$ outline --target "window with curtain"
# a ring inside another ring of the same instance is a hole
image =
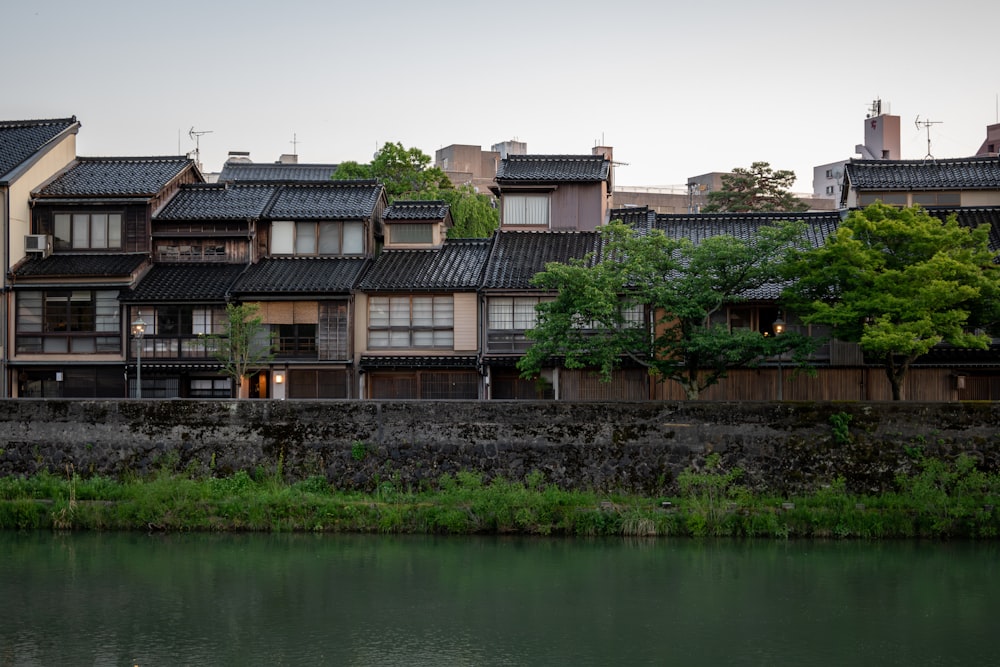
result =
[[[542,226],[549,227],[549,194],[504,194],[502,198],[503,206],[503,221],[504,225]]]
[[[533,328],[537,322],[537,316],[535,308],[541,301],[546,300],[539,297],[494,297],[489,300],[489,319],[488,328],[500,330],[525,330]]]
[[[122,213],[93,212],[91,213],[58,213],[54,215],[53,226],[53,244],[55,249],[64,250],[118,249],[122,247]]]
[[[417,348],[452,348],[454,344],[454,304],[452,296],[415,295],[411,296],[373,296],[369,301],[369,345],[370,349]]]
[[[358,255],[364,253],[364,225],[360,222],[323,221],[319,222],[305,221],[276,221],[271,223],[271,235],[270,242],[272,255],[316,256],[331,256]]]

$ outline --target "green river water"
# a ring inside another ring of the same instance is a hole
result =
[[[64,534],[0,532],[0,666],[103,665],[770,665],[1000,665],[1000,543],[946,542],[699,541],[684,539],[534,539],[506,537],[423,537],[318,535],[140,534]]]

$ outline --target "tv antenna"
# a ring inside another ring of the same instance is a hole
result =
[[[297,147],[300,142],[297,139],[297,134],[293,132],[293,139],[288,143],[291,143],[293,147],[293,154],[297,155]]]
[[[214,132],[212,131],[196,131],[192,125],[189,131],[189,137],[197,144],[194,153],[196,162],[199,168],[201,167],[200,158],[200,136]]]
[[[867,114],[866,118],[876,117],[881,115],[882,111],[882,102],[880,98],[875,98],[869,108],[868,116]]]
[[[915,125],[918,131],[922,127],[926,128],[927,134],[927,153],[924,159],[934,159],[934,158],[931,152],[931,144],[930,129],[932,125],[944,123],[941,121],[933,121],[927,120],[921,121],[918,114],[915,120]]]

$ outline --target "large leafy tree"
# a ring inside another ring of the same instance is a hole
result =
[[[953,215],[942,221],[918,207],[900,209],[878,203],[853,211],[823,245],[804,254],[791,270],[796,279],[786,295],[804,322],[831,325],[833,335],[842,340],[859,343],[866,356],[883,362],[894,400],[901,400],[904,377],[911,364],[940,342],[966,348],[987,349],[990,339],[987,331],[996,325],[1000,282],[1000,270],[988,245],[989,225],[972,229],[960,226]]]
[[[489,237],[499,224],[499,215],[488,196],[477,192],[470,186],[455,188],[448,177],[440,168],[431,166],[431,157],[416,148],[405,148],[400,142],[383,144],[369,165],[350,161],[339,164],[333,179],[377,179],[382,182],[390,202],[400,199],[443,200],[449,203],[454,224],[449,234],[450,238]]]
[[[595,367],[606,380],[625,357],[647,367],[657,380],[679,382],[689,399],[697,399],[701,391],[722,379],[730,368],[753,365],[763,359],[792,350],[800,360],[809,350],[810,340],[794,333],[771,337],[768,332],[727,327],[722,316],[727,306],[744,301],[746,292],[778,280],[785,263],[802,238],[803,224],[790,222],[762,228],[748,240],[726,235],[708,238],[696,244],[685,238],[670,238],[658,229],[642,236],[618,220],[601,229],[603,248],[600,257],[590,257],[566,264],[551,263],[532,280],[537,287],[557,293],[556,299],[538,304],[538,325],[527,334],[534,342],[518,365],[524,377],[536,377],[547,358],[562,357],[567,368]],[[648,307],[653,315],[652,326],[638,326],[628,315],[635,307]]]
[[[401,198],[408,198],[417,193],[432,189],[450,186],[450,181],[441,169],[431,166],[431,158],[416,147],[406,148],[399,142],[390,142],[383,145],[376,153],[371,163],[366,165],[350,161],[341,164],[333,175],[333,179],[376,178],[382,182],[390,201]]]
[[[722,189],[708,193],[708,204],[702,208],[702,212],[803,212],[809,207],[788,190],[795,181],[795,173],[789,170],[774,171],[768,162],[759,161],[754,163],[748,168],[736,168],[729,174],[721,175]]]

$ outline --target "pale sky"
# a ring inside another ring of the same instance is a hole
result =
[[[513,138],[527,143],[529,153],[587,154],[597,144],[614,146],[617,184],[640,186],[684,184],[688,177],[764,161],[797,172],[796,192],[812,191],[812,167],[856,156],[854,146],[863,142],[863,121],[873,99],[881,98],[884,111],[901,117],[903,159],[927,155],[927,129],[914,120],[930,121],[931,153],[936,158],[972,156],[986,138],[986,126],[998,122],[1000,3],[979,0],[802,2],[790,0],[691,2],[509,0],[493,3],[450,0],[398,1],[283,1],[9,0],[0,10],[1,40],[0,120],[77,116],[82,124],[77,146],[83,156],[178,155],[196,148],[188,130],[200,131],[201,161],[206,171],[219,171],[229,151],[249,151],[253,162],[272,162],[296,148],[301,163],[368,162],[379,145],[393,140],[430,154],[449,144],[490,145]]]

